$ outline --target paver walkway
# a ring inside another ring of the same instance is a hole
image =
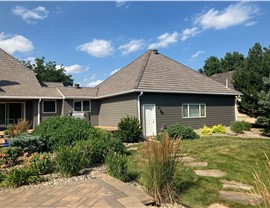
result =
[[[105,174],[98,174],[96,179],[92,179],[56,185],[48,186],[34,187],[23,189],[0,190],[0,207],[11,208],[26,208],[34,207],[39,208],[48,207],[52,208],[61,207],[77,207],[81,208],[88,207],[103,207],[101,208],[110,207],[118,208],[133,207],[145,207],[145,204],[151,203],[153,202],[152,197],[124,183]]]

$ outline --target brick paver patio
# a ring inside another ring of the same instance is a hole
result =
[[[1,190],[0,193],[0,207],[11,208],[25,208],[36,207],[40,208],[47,207],[54,208],[59,207],[72,208],[76,207],[80,208],[89,207],[103,207],[101,208],[110,207],[120,208],[129,207],[145,207],[145,204],[153,202],[150,196],[118,180],[104,174],[99,174],[96,179],[85,180],[76,182],[47,186],[15,189]]]

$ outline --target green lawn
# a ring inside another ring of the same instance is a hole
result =
[[[196,140],[183,140],[182,145],[182,153],[186,153],[190,156],[195,157],[197,162],[201,161],[208,162],[208,167],[203,169],[218,169],[226,172],[226,176],[220,178],[204,177],[200,177],[195,174],[192,168],[184,167],[179,164],[177,178],[177,185],[179,189],[179,197],[182,202],[192,207],[197,208],[206,207],[212,203],[222,203],[230,207],[239,208],[241,207],[246,208],[253,206],[242,205],[227,201],[220,201],[219,198],[218,191],[222,189],[222,185],[219,179],[233,180],[249,184],[254,186],[253,174],[255,169],[256,170],[262,173],[264,180],[267,175],[263,174],[265,167],[264,163],[265,161],[265,153],[270,156],[270,140],[266,139],[247,139],[231,137],[203,137]],[[132,151],[129,157],[129,168],[132,173],[140,173],[140,159],[138,151]]]

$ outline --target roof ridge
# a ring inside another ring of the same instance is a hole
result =
[[[137,89],[139,85],[145,70],[147,65],[150,58],[150,56],[152,52],[152,50],[149,50],[146,58],[145,64],[143,64],[139,74],[138,74],[137,78],[135,82],[135,84],[133,88],[136,89]]]
[[[118,75],[118,73],[126,68],[134,62],[136,61],[145,54],[148,52],[145,52],[145,53],[141,55],[131,62],[125,66],[121,68],[116,72],[113,74],[109,76],[96,86],[95,87],[95,88],[99,88],[100,84],[101,85],[106,81],[112,77],[116,76],[117,73]]]

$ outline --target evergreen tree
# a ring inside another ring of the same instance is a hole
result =
[[[255,43],[255,44],[249,51],[244,64],[243,67],[239,67],[235,72],[233,76],[233,83],[235,88],[244,94],[241,97],[241,102],[239,102],[239,110],[244,113],[250,116],[254,117],[258,117],[258,103],[259,99],[258,94],[263,88],[263,84],[262,79],[264,77],[269,76],[270,70],[270,63],[269,59],[270,53],[269,48],[262,49],[262,47],[259,43]]]
[[[258,95],[259,100],[258,103],[258,112],[259,116],[257,119],[257,123],[266,126],[264,130],[264,134],[268,136],[270,136],[270,74],[269,77],[264,77],[263,80],[263,89]]]

